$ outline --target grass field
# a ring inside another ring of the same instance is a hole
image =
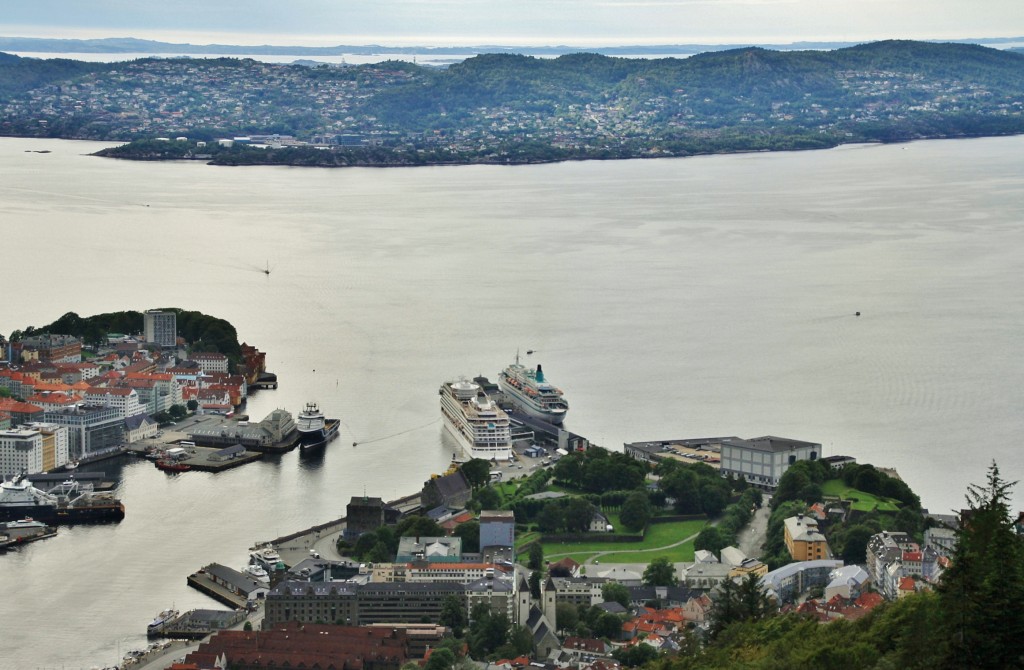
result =
[[[597,554],[605,552],[613,552],[600,557],[601,562],[648,562],[657,556],[666,556],[673,562],[693,560],[694,549],[692,541],[666,549],[662,548],[698,533],[707,522],[703,520],[650,525],[642,542],[618,543],[591,542],[571,543],[544,543],[545,558],[551,557],[556,560],[567,555],[579,562],[583,562]],[[611,522],[618,528],[616,515],[608,515],[616,520]]]
[[[832,479],[826,481],[822,486],[823,494],[830,496],[837,496],[843,499],[852,501],[852,509],[861,512],[869,512],[876,509],[882,512],[895,512],[899,510],[898,501],[873,495],[848,486],[840,479]]]

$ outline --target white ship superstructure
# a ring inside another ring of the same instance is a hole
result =
[[[507,399],[528,415],[554,425],[561,425],[568,410],[568,405],[560,389],[547,382],[540,364],[532,369],[520,364],[518,352],[515,361],[499,374],[498,384]]]
[[[464,380],[454,382],[445,382],[440,389],[441,399],[440,403],[444,425],[459,443],[465,453],[471,458],[507,460],[511,455],[511,439],[510,422],[506,413],[484,393],[478,384]]]

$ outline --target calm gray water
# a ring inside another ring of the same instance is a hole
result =
[[[934,511],[958,509],[968,483],[980,481],[993,458],[1010,479],[1024,476],[1019,440],[1024,394],[1024,291],[1024,137],[839,148],[831,151],[529,166],[390,169],[217,168],[193,163],[130,163],[87,157],[100,143],[0,139],[0,225],[6,281],[0,291],[0,332],[47,323],[61,315],[180,305],[229,319],[243,339],[264,349],[283,386],[253,398],[248,411],[257,420],[278,406],[296,412],[310,399],[347,424],[320,464],[306,466],[293,454],[223,473],[169,477],[142,462],[125,465],[121,493],[129,516],[118,526],[66,529],[57,537],[0,558],[0,625],[5,641],[0,668],[85,667],[114,663],[119,649],[143,643],[145,625],[158,610],[214,605],[185,585],[186,575],[211,560],[240,567],[250,544],[339,516],[350,496],[364,492],[390,499],[411,492],[450,460],[438,420],[437,385],[458,375],[495,375],[517,352],[529,349],[570,400],[569,428],[613,449],[628,441],[730,434],[746,437],[771,434],[821,442],[829,453],[896,468]],[[1024,508],[1024,490],[1016,490],[1015,506]]]

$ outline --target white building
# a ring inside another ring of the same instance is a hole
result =
[[[145,411],[139,400],[139,396],[135,389],[119,387],[102,387],[89,390],[85,396],[86,403],[115,408],[122,420],[137,415]]]
[[[229,364],[228,358],[224,354],[204,352],[202,353],[194,353],[190,355],[189,359],[197,364],[203,372],[207,373],[214,372],[220,372],[227,373]]]
[[[43,472],[43,437],[39,431],[21,428],[12,430],[0,431],[0,474],[7,476],[25,472],[29,474]]]

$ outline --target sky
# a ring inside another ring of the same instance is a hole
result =
[[[858,42],[892,38],[936,40],[1024,36],[1024,2],[1020,0],[171,0],[4,0],[0,36],[69,38],[134,37],[174,42],[327,46],[340,44],[401,46],[528,45],[606,46],[696,43],[700,44],[783,43],[802,41]]]

